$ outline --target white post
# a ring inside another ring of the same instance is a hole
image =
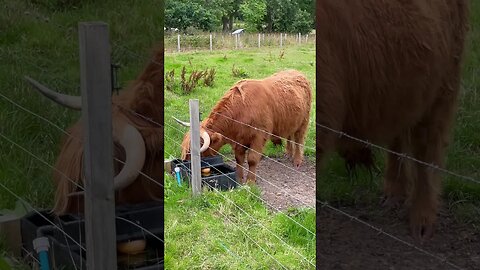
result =
[[[238,49],[238,34],[235,34],[235,49]]]
[[[258,48],[260,48],[261,44],[261,35],[259,32],[258,37]]]
[[[284,46],[283,45],[283,39],[282,36],[283,38],[283,33],[280,33],[280,47]]]
[[[179,53],[181,51],[180,42],[180,35],[178,35],[177,38],[177,49]]]
[[[212,45],[212,34],[210,34],[210,51],[212,51],[213,50]]]
[[[301,33],[299,33],[299,44],[301,44]]]
[[[310,35],[306,34],[306,43],[308,43],[308,36]]]
[[[193,195],[199,195],[201,192],[201,174],[200,143],[200,134],[199,111],[199,103],[198,99],[189,99],[190,113],[190,120],[191,126],[190,133],[191,145],[190,149],[191,153],[191,163],[192,185],[192,189]]]

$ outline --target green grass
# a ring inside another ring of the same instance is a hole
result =
[[[315,233],[315,209],[291,209],[286,215],[267,210],[265,204],[253,195],[261,196],[258,188],[248,186],[228,192],[207,191],[198,199],[191,198],[190,190],[178,187],[171,177],[165,179],[166,186],[165,217],[165,239],[166,243],[165,264],[168,269],[273,269],[281,269],[280,265],[265,253],[271,254],[282,264],[289,269],[314,269],[301,257],[305,257],[315,263],[315,237],[292,220],[296,221]],[[165,158],[180,157],[180,144],[186,129],[178,125],[171,117],[174,116],[188,121],[189,117],[188,100],[194,98],[199,100],[202,117],[207,117],[211,109],[226,91],[241,78],[233,76],[232,66],[244,72],[245,77],[260,79],[283,69],[294,68],[304,73],[314,88],[315,84],[315,50],[312,44],[299,47],[290,47],[286,49],[283,58],[280,58],[281,50],[271,48],[213,52],[198,52],[167,54],[165,58],[165,71],[175,70],[177,85],[181,69],[186,66],[188,76],[192,70],[203,70],[207,68],[215,68],[217,72],[213,87],[200,86],[188,95],[181,93],[178,84],[176,91],[165,91]],[[306,143],[307,147],[306,151],[307,159],[314,160],[315,132],[315,110],[313,109]],[[270,142],[263,153],[272,156],[283,154],[283,148],[275,148]],[[225,146],[221,152],[231,159],[232,151],[229,146]]]
[[[463,76],[461,100],[453,134],[453,140],[449,148],[447,160],[447,169],[465,176],[480,180],[480,57],[480,1],[472,1],[471,18],[471,31],[468,38]],[[327,157],[327,162],[321,174],[317,176],[317,198],[341,205],[352,205],[357,204],[376,205],[382,195],[382,176],[377,176],[372,179],[367,172],[360,170],[358,177],[351,179],[345,170],[343,162],[338,155],[334,154]],[[474,224],[480,229],[480,184],[473,183],[453,176],[442,174],[444,180],[443,192],[444,204],[451,209],[455,216],[460,222]],[[384,153],[377,152],[377,163],[382,169]]]
[[[63,108],[47,100],[31,89],[22,79],[23,75],[28,75],[60,91],[67,93],[79,94],[78,21],[103,21],[108,23],[109,27],[113,58],[122,65],[120,76],[123,85],[137,76],[147,62],[152,50],[161,38],[162,16],[161,8],[163,0],[138,1],[130,0],[82,1],[70,1],[84,4],[74,9],[65,10],[52,5],[33,4],[33,0],[6,0],[1,2],[0,23],[0,93],[32,111],[50,120],[62,128],[66,128],[79,118],[79,113]],[[36,208],[51,208],[53,204],[53,184],[51,178],[53,170],[0,137],[0,181]],[[0,132],[49,164],[53,164],[59,151],[59,143],[63,133],[37,117],[19,109],[0,96]],[[0,187],[0,209],[15,207],[16,198]],[[46,4],[59,2],[55,0],[37,1]],[[134,55],[120,46],[125,47],[139,55]],[[0,258],[5,250],[0,248]]]

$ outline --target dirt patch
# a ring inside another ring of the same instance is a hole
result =
[[[290,207],[315,207],[315,162],[306,160],[298,170],[294,168],[292,162],[285,158],[263,158],[260,162],[257,168],[257,185],[261,188],[262,198],[267,202],[266,206],[273,209],[281,210],[285,210]],[[248,168],[248,164],[244,164],[244,168]],[[235,166],[233,163],[229,162],[230,166]]]
[[[417,270],[434,269],[439,270],[456,268],[399,242],[351,219],[326,208],[319,208],[317,212],[317,243],[320,243],[317,252],[317,259],[321,265],[320,269],[391,269],[399,270],[408,269]],[[462,269],[480,269],[480,233],[471,225],[463,224],[457,221],[446,210],[442,210],[437,225],[434,238],[419,247],[434,255],[443,258]],[[389,211],[377,207],[359,206],[357,207],[336,207],[365,221],[374,226],[409,243],[414,243],[409,234],[405,210]]]

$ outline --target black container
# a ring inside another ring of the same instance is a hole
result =
[[[181,174],[182,178],[189,178],[191,174],[190,172],[191,170],[191,160],[186,160],[176,159],[172,161],[172,172],[174,168],[178,166],[181,170]],[[218,155],[214,156],[206,157],[201,157],[201,168],[205,168],[217,165],[225,164],[224,163],[222,156]]]
[[[226,164],[220,164],[222,165],[210,166],[210,176],[202,176],[202,184],[207,184],[211,188],[219,189],[224,190],[232,189],[237,187],[236,173],[235,169],[230,166]]]
[[[236,170],[230,166],[224,163],[222,157],[217,155],[218,156],[207,157],[201,158],[201,169],[210,168],[210,174],[206,177],[202,172],[202,185],[208,187],[222,190],[226,190],[231,189],[237,187]],[[183,161],[178,159],[172,161],[173,167],[179,166],[181,170],[181,175],[182,179],[190,185],[191,179],[191,161]]]
[[[163,206],[158,202],[154,202],[135,205],[125,205],[116,207],[116,225],[117,243],[141,239],[145,239],[147,242],[146,252],[137,256],[129,256],[118,253],[118,269],[140,269],[144,270],[157,269],[163,269],[163,255],[164,251],[163,240],[163,221],[161,218],[163,211]],[[49,251],[50,259],[55,266],[60,269],[75,269],[73,263],[78,267],[82,264],[82,269],[86,269],[85,253],[75,242],[85,246],[85,239],[84,220],[83,216],[67,215],[58,217],[51,215],[45,210],[40,213],[47,218],[50,223],[37,213],[32,213],[24,217],[21,222],[22,240],[24,248],[38,259],[38,257],[33,247],[32,241],[39,236],[45,236],[49,238],[51,247]],[[143,263],[132,264],[136,258]],[[146,233],[134,223],[148,230]],[[67,237],[59,229],[60,228],[72,238]],[[128,266],[123,262],[130,262],[130,266]],[[52,226],[51,221],[58,227]],[[161,241],[156,238],[162,239]]]

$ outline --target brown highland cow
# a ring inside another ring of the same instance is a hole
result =
[[[419,160],[443,167],[459,94],[462,57],[467,29],[468,0],[418,0],[414,1],[342,0],[318,0],[317,5],[317,122],[317,156],[321,161],[329,150],[337,150],[351,162],[372,163],[371,152],[363,150],[366,146],[328,130],[324,126],[376,144],[382,145],[396,152],[407,154]],[[412,234],[418,241],[431,237],[438,210],[441,181],[438,171],[389,153],[384,181],[385,203],[390,205],[405,201],[408,205]]]
[[[163,46],[155,54],[154,58],[135,81],[118,95],[112,96],[112,118],[114,146],[114,158],[121,160],[114,162],[116,175],[114,181],[116,193],[116,203],[137,203],[163,199],[163,184],[159,181],[163,176],[163,126],[154,123],[163,124]],[[54,179],[56,187],[54,213],[59,214],[83,212],[83,197],[77,185],[83,186],[83,144],[82,140],[83,134],[81,121],[79,120],[66,131],[70,134],[64,137],[60,153],[55,164]],[[77,110],[81,110],[81,98],[57,93],[40,84],[31,78],[26,77],[33,87],[52,100],[64,106]],[[157,183],[140,174],[140,171],[154,179]],[[153,120],[148,121],[145,117]]]
[[[311,87],[306,77],[298,71],[292,70],[279,72],[262,80],[241,80],[232,87],[213,108],[209,116],[201,124],[200,131],[204,143],[201,148],[202,156],[209,156],[216,155],[218,150],[225,144],[230,144],[235,153],[237,177],[238,181],[244,183],[242,166],[247,155],[248,168],[247,181],[256,182],[256,169],[267,140],[272,140],[276,145],[281,143],[280,137],[288,139],[286,145],[286,154],[293,159],[294,165],[298,167],[303,161],[303,147],[308,126],[311,106]],[[190,133],[186,132],[182,144],[182,159],[189,159],[190,143]],[[188,126],[189,124],[176,120]]]

